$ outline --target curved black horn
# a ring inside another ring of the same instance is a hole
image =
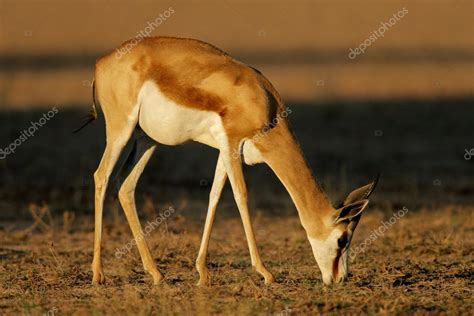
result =
[[[373,182],[371,183],[356,189],[351,192],[346,198],[343,203],[342,203],[337,207],[339,208],[346,205],[353,203],[360,200],[367,199],[368,199],[374,190],[379,180],[380,176],[380,171],[377,176]]]
[[[363,199],[367,199],[371,195],[375,188],[379,180],[380,176],[380,171],[377,175],[376,179],[374,180],[369,188],[364,195]]]

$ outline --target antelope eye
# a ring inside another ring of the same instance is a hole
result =
[[[344,235],[340,237],[337,242],[338,242],[338,245],[339,249],[342,249],[346,247],[348,242],[348,239],[346,234],[342,234]]]

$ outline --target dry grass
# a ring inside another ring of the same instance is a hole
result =
[[[227,218],[217,222],[213,235],[208,265],[212,274],[213,286],[199,289],[195,284],[198,278],[194,265],[200,238],[202,222],[188,221],[177,212],[148,237],[156,263],[165,276],[164,283],[153,287],[151,278],[144,274],[136,248],[119,259],[114,257],[115,249],[124,246],[132,237],[124,221],[108,221],[105,231],[103,257],[107,280],[105,286],[91,286],[92,224],[90,217],[76,219],[71,232],[63,228],[63,219],[56,219],[56,227],[44,230],[0,232],[1,246],[0,308],[2,313],[38,314],[56,311],[60,314],[104,313],[153,314],[267,314],[278,315],[312,313],[426,313],[469,314],[474,306],[472,298],[472,277],[474,225],[472,218],[473,208],[452,206],[437,210],[411,210],[351,262],[351,275],[348,282],[342,286],[324,287],[303,231],[296,217],[273,217],[261,214],[253,219],[258,241],[265,263],[277,278],[276,284],[265,286],[261,278],[251,270],[242,227],[238,218]],[[359,226],[352,246],[360,245],[380,223],[386,211],[371,209]]]

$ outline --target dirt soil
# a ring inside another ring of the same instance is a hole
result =
[[[116,258],[116,249],[124,247],[132,238],[130,231],[123,220],[109,221],[104,232],[103,264],[107,283],[102,286],[91,286],[91,269],[93,232],[91,219],[77,219],[72,223],[66,219],[56,221],[53,229],[45,219],[46,227],[14,232],[1,231],[0,309],[3,314],[29,313],[36,314],[118,314],[243,314],[282,315],[316,313],[364,313],[469,314],[474,306],[472,294],[472,279],[474,226],[472,215],[473,208],[453,207],[433,211],[409,211],[373,241],[369,237],[389,219],[376,209],[371,209],[361,222],[352,245],[354,249],[366,243],[365,251],[361,251],[351,260],[349,280],[345,284],[328,287],[323,285],[308,242],[296,216],[276,217],[260,214],[253,219],[259,248],[266,265],[276,276],[276,283],[266,286],[261,277],[251,270],[250,261],[241,223],[238,218],[225,218],[215,224],[208,263],[212,277],[212,285],[207,288],[196,287],[198,275],[194,265],[203,222],[189,221],[177,211],[147,237],[155,260],[165,279],[159,286],[153,286],[151,277],[144,273],[136,247]]]

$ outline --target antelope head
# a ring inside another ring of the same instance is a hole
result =
[[[320,227],[320,233],[315,237],[308,236],[313,252],[315,258],[322,274],[323,282],[328,285],[332,283],[339,283],[344,281],[348,275],[348,260],[351,241],[355,230],[361,217],[362,213],[369,203],[369,197],[375,188],[379,177],[371,183],[361,187],[351,192],[337,209],[329,214],[323,221],[323,228]]]

